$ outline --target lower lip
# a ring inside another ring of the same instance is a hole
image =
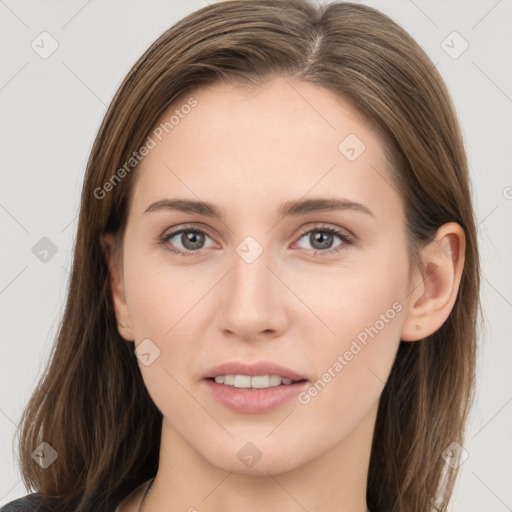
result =
[[[215,400],[229,409],[235,412],[249,414],[256,414],[268,412],[273,410],[297,396],[303,388],[307,385],[307,381],[302,381],[287,385],[281,385],[263,389],[241,388],[217,383],[209,379],[205,379],[206,387],[213,396]]]

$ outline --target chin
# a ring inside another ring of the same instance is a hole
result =
[[[304,451],[287,446],[286,450],[277,451],[275,447],[268,446],[268,441],[266,447],[261,446],[265,443],[252,443],[248,441],[239,442],[235,441],[234,446],[230,444],[223,449],[220,453],[213,453],[203,454],[203,457],[211,464],[219,469],[236,474],[266,477],[292,471],[304,463]],[[260,445],[261,449],[256,446]]]

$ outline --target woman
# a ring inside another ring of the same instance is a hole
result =
[[[50,365],[25,410],[20,437],[20,463],[25,485],[37,491],[5,506],[2,510],[34,510],[40,504],[52,511],[274,510],[343,511],[445,511],[457,476],[457,461],[473,393],[479,282],[479,263],[466,157],[452,102],[438,71],[415,41],[389,18],[371,7],[337,2],[319,8],[303,0],[255,0],[212,4],[189,15],[165,32],[135,64],[112,101],[93,146],[86,171],[68,299]]]

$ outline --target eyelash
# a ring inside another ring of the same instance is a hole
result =
[[[308,229],[299,236],[299,240],[305,236],[313,232],[329,233],[338,236],[342,242],[333,249],[329,249],[321,251],[313,250],[315,249],[309,250],[314,256],[321,255],[319,256],[331,255],[340,251],[343,250],[346,245],[352,245],[354,242],[352,236],[345,232],[329,226],[324,225]],[[186,232],[190,232],[198,234],[202,234],[209,236],[205,231],[192,227],[185,227],[164,235],[159,238],[159,243],[166,246],[166,248],[169,252],[183,256],[195,256],[201,251],[184,251],[175,249],[169,245],[168,241],[177,235]]]

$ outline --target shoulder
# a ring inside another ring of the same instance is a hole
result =
[[[32,493],[25,496],[12,501],[4,505],[0,508],[0,512],[50,512],[50,509],[42,505],[42,498],[41,494],[37,493]]]

